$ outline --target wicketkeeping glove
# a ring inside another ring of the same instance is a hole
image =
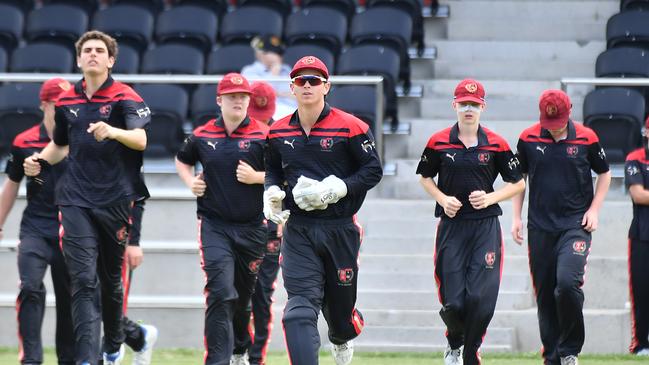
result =
[[[266,190],[263,195],[263,201],[264,215],[267,219],[272,221],[277,224],[284,224],[288,219],[290,214],[290,210],[282,210],[282,201],[285,197],[286,193],[277,186],[273,185]]]
[[[297,205],[302,209],[308,211],[316,209],[325,210],[329,204],[336,203],[347,194],[347,185],[341,180],[332,174],[320,182],[315,180],[302,177],[298,178],[298,183],[293,190],[294,199]],[[305,179],[301,185],[299,179]]]

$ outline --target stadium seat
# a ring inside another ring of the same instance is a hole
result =
[[[21,38],[24,24],[24,16],[20,9],[14,6],[0,3],[0,46],[9,52],[17,46]]]
[[[327,100],[330,105],[352,114],[366,122],[370,127],[375,135],[379,133],[376,129],[376,92],[374,86],[364,85],[343,85],[343,86],[334,86],[327,96]]]
[[[337,56],[345,42],[347,33],[347,18],[340,12],[327,7],[317,6],[312,6],[290,14],[286,22],[285,37],[287,45],[303,44],[320,45],[331,50]]]
[[[291,13],[293,5],[292,0],[237,0],[237,7],[256,6],[263,6],[278,13],[284,17]]]
[[[152,38],[154,23],[154,18],[151,12],[144,8],[132,5],[114,5],[96,12],[93,18],[92,24],[92,28],[105,32],[116,38],[120,44],[127,44],[142,52],[147,48]]]
[[[152,112],[151,122],[147,132],[147,147],[144,153],[146,157],[156,158],[173,156],[178,150],[184,138],[183,126],[188,108],[188,95],[183,87],[176,85],[154,84],[135,85],[135,90],[144,100]]]
[[[311,55],[320,59],[327,67],[331,75],[335,73],[335,57],[331,50],[317,45],[305,44],[295,44],[297,45],[288,46],[285,51],[283,58],[284,63],[292,66],[302,57]]]
[[[139,7],[147,10],[154,14],[158,13],[158,12],[163,10],[165,4],[165,0],[113,0],[108,2],[116,5],[118,4],[131,5]]]
[[[136,49],[128,45],[120,45],[116,62],[113,67],[112,72],[116,74],[134,74],[138,73],[139,69],[140,61],[140,56]]]
[[[356,12],[357,3],[353,0],[302,0],[301,3],[302,8],[305,8],[313,6],[325,6],[331,8],[340,12],[344,14],[350,22]]]
[[[186,5],[197,6],[210,11],[216,15],[220,19],[222,15],[226,13],[228,8],[228,0],[176,0],[172,2],[173,6]]]
[[[249,44],[230,44],[214,49],[209,55],[206,70],[206,74],[225,74],[231,72],[240,72],[243,67],[256,61],[254,50]]]
[[[607,22],[606,31],[607,48],[613,48],[625,46],[644,48],[649,50],[649,12],[641,11],[625,11],[616,14],[609,18]]]
[[[337,74],[344,75],[379,75],[384,77],[383,85],[385,98],[385,114],[391,121],[393,127],[398,126],[398,117],[397,98],[395,90],[395,84],[399,74],[399,68],[400,57],[394,49],[385,46],[373,44],[366,44],[352,47],[344,51],[338,59],[337,68]]]
[[[149,50],[144,54],[141,66],[141,72],[147,74],[202,74],[204,67],[204,56],[202,52],[195,48],[190,46],[179,44],[165,44]]]
[[[32,9],[34,9],[35,4],[35,0],[0,0],[0,4],[13,6],[20,10],[25,14],[29,13]]]
[[[281,39],[283,27],[283,19],[281,15],[267,7],[250,5],[243,7],[237,9],[224,15],[221,25],[220,35],[222,43],[226,44],[231,43],[249,42],[254,36],[261,35],[278,35]]]
[[[0,72],[6,72],[8,64],[8,56],[6,51],[4,48],[0,47]]]
[[[620,11],[633,10],[642,10],[646,11],[649,10],[649,0],[624,0],[620,1]]]
[[[220,108],[216,103],[216,85],[202,84],[195,90],[192,96],[190,111],[190,119],[193,127],[195,128],[204,124],[209,120],[217,117],[221,112]]]
[[[396,8],[380,7],[376,7],[367,10],[355,16],[350,27],[350,37],[352,44],[376,43],[391,47],[399,53],[401,61],[400,64],[399,79],[403,81],[404,91],[408,91],[410,87],[410,62],[408,52],[408,48],[412,35],[412,20],[409,14],[402,10]]]
[[[155,33],[157,42],[162,43],[176,42],[194,46],[205,53],[209,52],[216,41],[216,37],[218,28],[218,18],[214,13],[206,11],[201,7],[189,5],[181,5],[162,12],[157,17]]]
[[[379,6],[384,7],[395,7],[404,10],[411,16],[413,25],[412,32],[412,42],[417,44],[418,54],[422,56],[425,47],[424,40],[424,33],[422,9],[422,4],[421,0],[366,0],[366,7],[371,8]]]
[[[603,52],[597,57],[595,74],[598,77],[649,77],[649,50],[645,50],[640,48],[628,47],[620,47],[607,50]]]
[[[598,136],[607,156],[608,161],[612,163],[622,163],[629,152],[641,145],[641,129],[644,121],[645,99],[639,92],[629,88],[611,87],[610,88],[596,89],[587,94],[584,100],[583,106],[584,124],[594,130]]]
[[[27,18],[25,36],[26,40],[32,42],[39,41],[56,42],[72,49],[74,48],[74,44],[78,39],[88,28],[88,15],[83,9],[67,4],[50,4],[36,9],[30,12]]]
[[[17,49],[11,54],[10,69],[11,72],[70,73],[73,68],[75,56],[67,47],[54,43],[33,43]]]
[[[0,86],[0,154],[8,153],[16,135],[38,123],[42,120],[43,113],[39,108],[40,101],[39,96],[41,83],[16,83]]]
[[[44,4],[64,4],[76,7],[83,10],[89,17],[97,10],[99,1],[95,0],[42,0]]]

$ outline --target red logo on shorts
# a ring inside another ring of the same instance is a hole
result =
[[[120,244],[124,244],[127,238],[127,227],[125,226],[116,231],[116,237],[118,241]]]
[[[262,260],[263,259],[258,259],[251,261],[248,265],[248,267],[251,273],[256,274],[258,273]]]
[[[246,140],[243,140],[238,142],[238,146],[240,151],[248,151],[250,147],[250,141]]]
[[[272,240],[268,241],[266,247],[267,253],[272,254],[276,254],[279,252],[280,248],[280,242],[282,242],[278,239],[274,239],[276,240]]]
[[[573,244],[573,249],[576,254],[582,254],[585,252],[586,248],[586,242],[584,241],[575,241]]]
[[[495,252],[490,251],[485,254],[485,261],[488,269],[489,268],[493,268],[493,266],[495,262],[496,256]]]
[[[333,140],[333,138],[328,137],[326,138],[321,139],[320,144],[322,150],[330,150],[332,147],[334,143]]]
[[[490,158],[490,154],[487,152],[483,152],[478,154],[478,159],[481,164],[486,164],[489,162]]]
[[[344,268],[346,269],[339,269],[338,272],[338,280],[340,284],[349,285],[350,285],[354,276],[354,272],[353,269],[349,268]]]

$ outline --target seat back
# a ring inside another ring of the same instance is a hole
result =
[[[625,46],[644,48],[649,48],[649,27],[646,25],[649,24],[649,12],[639,11],[626,11],[616,14],[609,18],[607,22],[606,30],[607,48],[613,48]]]
[[[335,55],[338,55],[345,42],[347,33],[347,18],[340,12],[327,7],[317,6],[310,6],[292,14],[288,17],[285,30],[285,37],[288,45],[299,44],[316,44],[332,50]]]
[[[292,45],[287,47],[283,57],[284,63],[292,66],[302,57],[311,55],[316,57],[322,61],[327,67],[330,74],[335,74],[335,57],[331,50],[321,46],[303,43]]]
[[[640,48],[630,47],[620,47],[606,50],[599,55],[596,62],[595,73],[597,77],[649,77],[649,50],[645,50]]]
[[[54,43],[33,43],[17,49],[11,54],[10,69],[11,72],[29,72],[52,73],[71,73],[74,62],[74,55],[67,47]]]
[[[141,66],[141,73],[158,74],[202,74],[204,67],[204,57],[202,52],[193,47],[181,44],[165,44],[149,50],[145,52]]]
[[[255,62],[255,56],[254,49],[248,44],[230,44],[214,49],[209,55],[206,70],[206,74],[225,74],[231,72],[240,72],[243,67],[252,63]]]
[[[196,47],[205,53],[209,52],[216,41],[218,26],[218,18],[214,13],[206,11],[201,7],[189,5],[181,5],[160,13],[157,18],[155,34],[156,38],[159,43],[167,43],[174,42],[192,45]]]
[[[220,115],[221,111],[219,106],[216,103],[216,85],[204,84],[197,87],[192,96],[190,111],[190,118],[193,128],[195,128],[204,124],[211,119],[215,118]]]
[[[354,115],[367,123],[370,127],[374,134],[379,133],[376,129],[376,94],[375,87],[366,85],[345,85],[334,87],[328,94],[327,99],[328,103],[332,106]]]
[[[113,67],[112,72],[116,74],[134,74],[138,73],[140,64],[140,55],[138,51],[134,48],[128,45],[120,45],[117,59],[115,64]]]
[[[283,29],[283,19],[280,14],[264,6],[255,6],[251,5],[249,6],[241,7],[224,15],[221,25],[220,33],[222,44],[248,42],[255,36],[260,35],[275,35],[281,38]]]
[[[24,16],[21,10],[17,7],[6,4],[0,4],[0,46],[4,48],[8,51],[10,51],[17,46],[22,35],[24,23]]]
[[[39,108],[40,102],[39,95],[41,84],[37,83],[17,83],[13,84],[7,84],[0,86],[0,154],[5,154],[9,152],[15,136],[27,129],[38,123],[42,120],[43,114]]]
[[[29,41],[56,41],[73,49],[74,42],[88,29],[88,14],[82,9],[71,5],[63,4],[50,4],[34,10],[30,12],[27,18],[25,33],[25,38]]]
[[[114,5],[96,12],[92,21],[92,28],[105,32],[118,40],[120,44],[127,44],[135,48],[140,52],[144,51],[148,46],[151,41],[154,27],[154,18],[152,13],[145,8],[138,6],[125,4],[123,5]]]

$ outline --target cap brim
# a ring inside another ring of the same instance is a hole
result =
[[[291,78],[295,77],[298,72],[305,70],[311,70],[316,71],[320,73],[326,78],[328,79],[329,77],[328,73],[327,73],[323,70],[319,68],[313,67],[300,67],[291,71],[290,76],[289,74],[290,78]]]
[[[484,103],[486,102],[478,97],[472,96],[465,96],[454,99],[454,100],[456,103],[465,102],[472,102],[477,103],[482,105],[486,104]]]
[[[251,90],[250,89],[242,88],[233,88],[219,92],[218,95],[232,94],[235,93],[242,93],[251,94]]]
[[[542,128],[549,130],[558,130],[564,128],[568,122],[568,118],[567,117],[565,118],[540,118],[540,123]]]

